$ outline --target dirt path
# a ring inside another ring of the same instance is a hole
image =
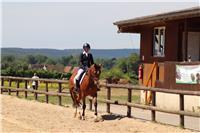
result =
[[[94,122],[94,117],[93,112],[86,110],[86,120],[84,121],[78,120],[77,118],[73,118],[74,109],[68,107],[62,107],[55,105],[41,103],[34,101],[29,101],[24,99],[20,99],[12,96],[0,95],[0,99],[2,100],[0,117],[1,119],[1,132],[68,132],[66,133],[73,132],[99,132],[104,133],[109,132],[109,133],[113,132],[114,133],[119,132],[124,133],[129,132],[133,133],[140,132],[181,132],[192,132],[189,130],[184,130],[177,127],[170,126],[153,123],[148,121],[144,121],[136,119],[131,119],[129,118],[106,114],[99,114],[104,118],[104,122]]]

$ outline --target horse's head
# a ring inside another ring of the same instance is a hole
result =
[[[95,81],[98,81],[100,77],[101,71],[102,64],[101,66],[101,64],[97,65],[99,64],[94,64],[89,68],[90,76],[92,76]]]

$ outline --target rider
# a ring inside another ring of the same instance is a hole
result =
[[[93,57],[91,53],[89,53],[90,49],[90,45],[88,43],[84,43],[86,44],[83,44],[83,51],[80,55],[80,66],[78,71],[77,74],[74,79],[75,79],[76,85],[75,92],[79,93],[78,92],[80,88],[80,84],[79,83],[81,79],[81,75],[85,74],[83,73],[86,72],[89,67],[94,64]]]

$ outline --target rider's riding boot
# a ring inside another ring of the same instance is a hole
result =
[[[75,92],[78,93],[80,88],[79,81],[80,80],[76,80],[76,83]]]

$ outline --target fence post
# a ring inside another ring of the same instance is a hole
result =
[[[17,85],[16,88],[19,88],[20,83],[18,79],[17,81]],[[19,95],[19,91],[17,89],[16,94],[17,98]]]
[[[34,81],[36,82],[35,89],[36,90],[38,90],[38,81]],[[37,92],[33,93],[35,94],[34,97],[35,95],[35,100],[39,99],[38,98],[38,96]]]
[[[5,86],[4,85],[4,78],[1,78],[1,85],[2,86]],[[3,94],[3,90],[2,87],[1,88],[1,94]]]
[[[127,98],[128,102],[130,102],[131,104],[132,98],[132,90],[130,89],[128,89],[128,100]],[[127,106],[127,117],[131,117],[131,107],[129,106]]]
[[[179,102],[179,107],[180,111],[184,111],[184,96],[185,95],[181,94],[179,96],[180,101]],[[184,128],[184,115],[180,115],[180,126]]]
[[[46,103],[49,103],[49,98],[47,93],[46,96]],[[48,92],[48,82],[46,82],[46,92]]]
[[[59,105],[62,105],[62,97],[60,96],[58,96],[58,99]],[[58,92],[61,93],[62,89],[62,84],[60,82],[59,85]]]
[[[28,82],[29,81],[25,80],[25,89],[29,88],[28,87]],[[27,98],[27,91],[25,91],[25,98]]]
[[[107,100],[111,100],[111,88],[109,87],[107,87]],[[107,113],[110,113],[110,105],[111,104],[107,103]]]
[[[12,85],[12,81],[13,80],[9,79],[9,87],[13,86]],[[11,91],[12,90],[8,89],[8,94],[11,95]]]
[[[152,106],[156,106],[156,92],[154,91],[152,91]],[[151,120],[154,121],[156,120],[156,114],[154,110],[151,110]]]

